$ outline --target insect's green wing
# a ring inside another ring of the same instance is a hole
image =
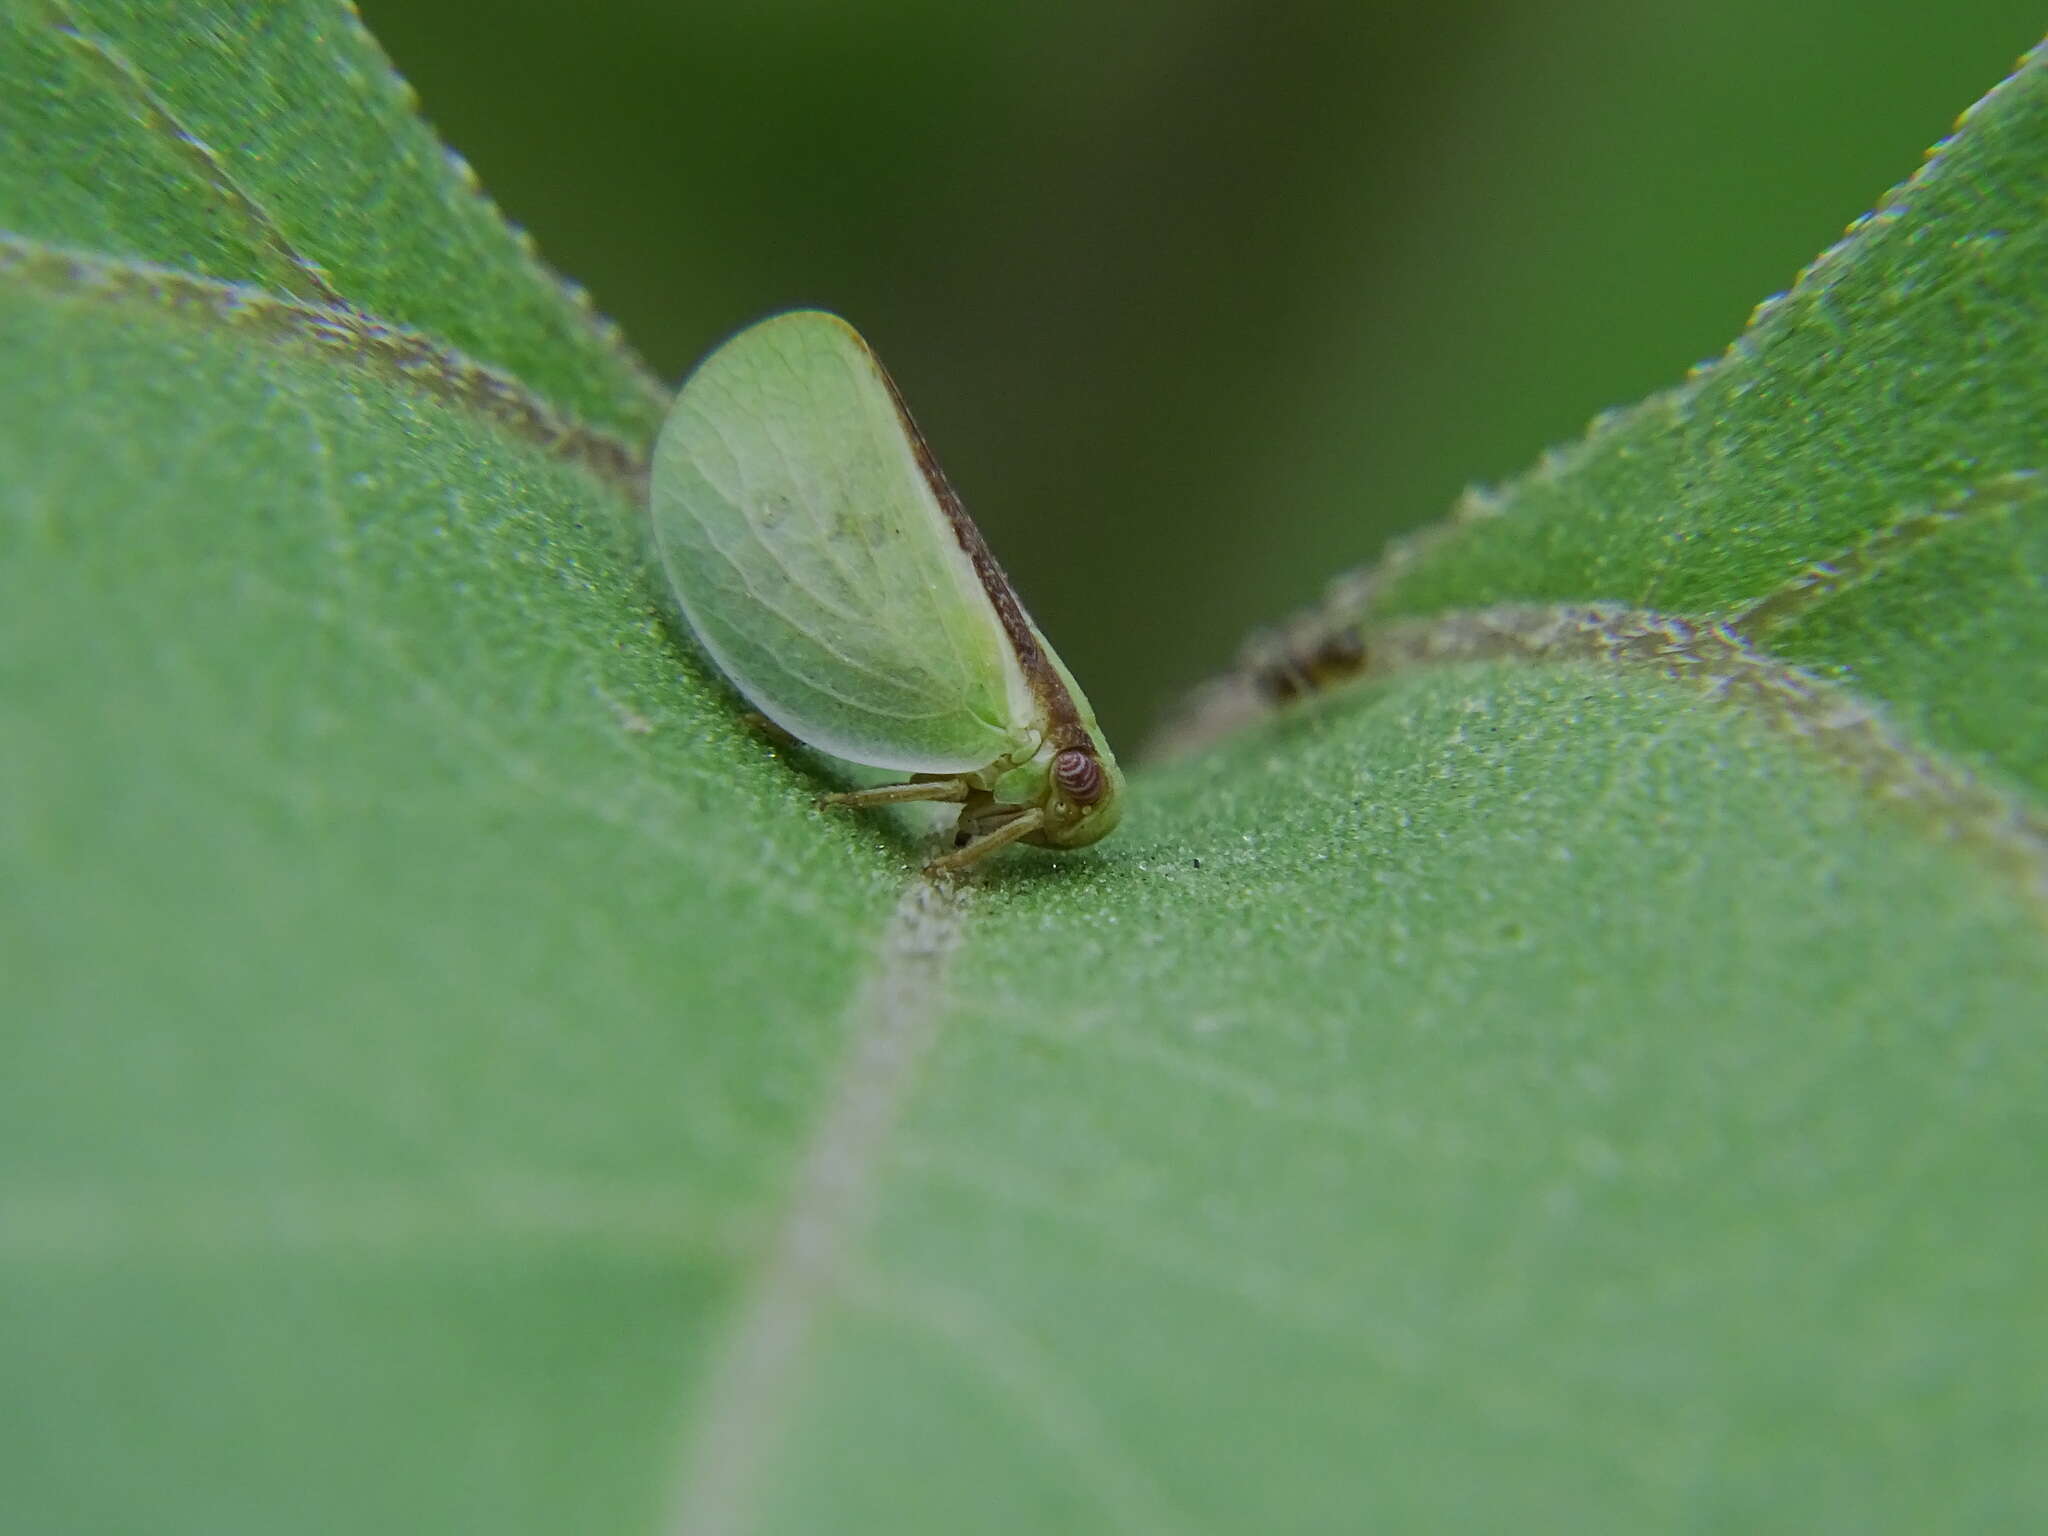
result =
[[[870,349],[846,323],[822,311],[796,311],[760,322],[719,347],[686,381],[658,438],[652,467],[651,502],[655,542],[683,612],[711,656],[755,706],[793,735],[839,758],[892,770],[942,773],[978,770],[1018,750],[1032,702],[1000,621],[928,478],[892,387]]]

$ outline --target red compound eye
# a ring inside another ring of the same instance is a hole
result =
[[[1052,779],[1064,795],[1078,805],[1089,806],[1100,800],[1105,790],[1105,779],[1099,762],[1092,753],[1079,749],[1066,749],[1056,754],[1051,766]]]

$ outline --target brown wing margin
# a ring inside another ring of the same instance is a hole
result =
[[[999,616],[1027,682],[1050,723],[1048,739],[1057,750],[1080,749],[1094,756],[1094,747],[1068,687],[1049,660],[1011,584],[947,478],[911,414],[900,390],[871,348],[868,354],[891,396],[918,465]]]

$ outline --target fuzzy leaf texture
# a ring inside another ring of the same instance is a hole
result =
[[[755,735],[671,624],[642,550],[637,473],[662,392],[447,160],[352,15],[336,5],[14,0],[0,37],[0,741],[0,976],[0,1487],[18,1530],[885,1532],[2018,1528],[2048,1520],[2042,1042],[2048,526],[2038,472],[2048,408],[2048,62],[2030,58],[1887,203],[1684,387],[1617,417],[1337,598],[1299,634],[1354,633],[1368,658],[1355,681],[1133,780],[1126,827],[1087,856],[1018,856],[961,891],[923,885],[914,847],[875,822],[816,813],[817,768]]]

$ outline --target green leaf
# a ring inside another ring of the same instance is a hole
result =
[[[1394,580],[1383,609],[1395,614],[1507,601],[1601,599],[1731,619],[1785,659],[1836,670],[1925,730],[1929,741],[2048,785],[2042,722],[2048,606],[2040,601],[2048,544],[2037,484],[2048,412],[2048,228],[2036,214],[2048,196],[2048,94],[2035,63],[1973,108],[1920,172],[1759,312],[1725,357],[1675,390],[1597,424],[1593,434],[1497,496],[1469,503],[1467,525]],[[1948,653],[1914,662],[1906,653],[1924,644]]]
[[[2038,1172],[2044,1147],[2041,531],[2043,59],[1980,105],[1949,147],[1708,373],[1609,426],[1286,633],[1283,659],[1365,650],[1357,682],[1133,780],[1126,827],[1090,854],[1015,858],[961,890],[918,882],[915,848],[879,822],[819,814],[815,765],[754,735],[672,625],[641,548],[637,471],[655,399],[639,373],[443,161],[345,11],[326,6],[42,4],[11,14],[0,190],[0,731],[9,746],[0,838],[9,1029],[0,1080],[0,1481],[22,1529],[893,1531],[2027,1527],[2048,1515]]]
[[[587,304],[543,271],[526,237],[502,223],[463,164],[438,144],[413,109],[412,97],[349,8],[322,0],[240,5],[215,0],[166,6],[150,0],[13,0],[1,21],[9,45],[0,115],[0,197],[9,231],[67,247],[156,262],[224,280],[255,282],[306,300],[343,299],[387,321],[430,332],[596,422],[645,436],[659,418],[658,389]]]

